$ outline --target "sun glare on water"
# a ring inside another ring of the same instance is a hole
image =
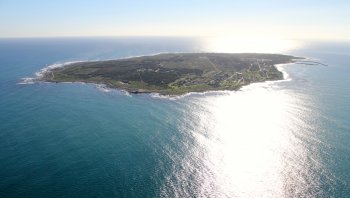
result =
[[[281,124],[287,124],[286,113],[284,106],[288,99],[283,94],[270,93],[266,90],[262,89],[252,91],[244,92],[227,97],[217,98],[216,105],[212,111],[217,124],[212,127],[216,137],[220,142],[211,148],[211,154],[217,166],[222,170],[224,174],[218,174],[218,181],[222,181],[222,190],[226,193],[235,188],[235,190],[225,195],[261,197],[271,197],[272,193],[276,195],[282,195],[283,184],[280,172],[283,168],[283,162],[281,155],[289,145],[288,139]]]
[[[188,138],[193,140],[184,143],[189,156],[181,155],[180,161],[183,166],[181,170],[173,170],[175,181],[168,186],[184,185],[180,188],[186,189],[188,185],[183,181],[190,181],[191,189],[196,189],[189,192],[179,193],[179,196],[223,197],[293,197],[301,194],[307,195],[311,186],[317,185],[318,179],[310,177],[310,170],[318,167],[310,165],[306,163],[309,153],[294,136],[301,132],[305,133],[307,125],[304,121],[305,117],[296,120],[294,114],[305,114],[293,108],[299,102],[287,92],[274,90],[275,83],[257,83],[246,87],[238,92],[228,92],[223,94],[194,98],[189,101],[190,112],[185,118],[184,124],[193,119],[192,125],[181,126],[183,133],[188,134]],[[167,195],[177,192],[179,188],[164,189]],[[305,180],[311,181],[305,185]]]
[[[294,40],[290,40],[274,38],[244,38],[222,37],[211,37],[203,39],[203,47],[205,51],[213,52],[230,53],[285,53],[300,46],[300,43]]]
[[[283,162],[281,159],[281,154],[289,145],[288,139],[281,123],[286,124],[288,121],[285,114],[284,106],[288,99],[284,95],[280,94],[272,93],[264,89],[257,89],[257,90],[232,94],[226,97],[217,97],[210,106],[211,118],[212,122],[207,121],[207,123],[215,123],[211,126],[212,133],[211,142],[214,138],[216,141],[210,143],[208,150],[211,161],[209,166],[214,170],[221,171],[215,174],[215,179],[218,184],[220,195],[246,197],[271,197],[272,193],[276,195],[283,195],[283,184],[280,172],[283,168]],[[203,139],[203,145],[207,144],[208,139]]]

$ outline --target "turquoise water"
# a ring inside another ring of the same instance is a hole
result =
[[[33,77],[34,73],[48,65],[70,61],[119,58],[164,52],[196,52],[202,49],[199,41],[181,38],[110,38],[58,39],[0,39],[0,197],[299,197],[350,197],[350,44],[312,42],[288,52],[293,55],[305,56],[320,60],[329,66],[284,65],[279,67],[286,72],[286,81],[255,84],[236,92],[214,92],[202,94],[192,94],[177,98],[165,98],[154,95],[129,95],[121,91],[101,89],[95,85],[75,83],[58,84],[48,83],[21,84],[23,77]]]

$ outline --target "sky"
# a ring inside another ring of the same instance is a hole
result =
[[[208,36],[227,36],[239,38],[267,38],[300,39],[350,40],[350,0],[344,0],[242,0],[165,0],[106,0],[0,0],[0,37],[43,37],[98,36]]]

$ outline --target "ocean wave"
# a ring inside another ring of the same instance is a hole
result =
[[[20,84],[23,85],[26,84],[34,84],[35,83],[35,79],[37,78],[29,77],[25,77],[20,79],[22,80],[16,84]]]
[[[43,68],[37,72],[35,72],[35,75],[37,79],[39,79],[43,77],[45,73],[49,72],[54,69],[66,66],[74,63],[82,62],[84,61],[68,61],[70,62],[59,63],[55,63],[47,66]]]
[[[75,63],[82,62],[84,61],[66,61],[68,62],[58,63],[53,63],[55,64],[48,65],[45,67],[36,72],[35,72],[33,77],[27,77],[21,78],[21,81],[16,84],[33,84],[41,80],[42,77],[48,72],[49,72],[54,69],[66,66]]]
[[[168,95],[164,95],[157,93],[150,93],[149,95],[153,98],[157,99],[161,99],[174,100],[178,99],[183,96],[176,96]]]
[[[283,76],[283,79],[281,80],[275,81],[273,82],[286,81],[290,81],[292,80],[288,73],[285,71],[284,66],[287,66],[291,64],[295,64],[293,63],[289,63],[285,64],[276,64],[275,66],[277,69],[278,70],[281,72],[282,72]],[[270,81],[265,81],[268,82],[272,82]]]
[[[125,96],[132,97],[132,96],[128,91],[124,90],[118,90],[121,94]]]
[[[115,92],[121,95],[128,96],[128,97],[132,97],[132,93],[131,95],[128,91],[121,89],[115,88],[111,88],[107,86],[104,84],[87,83],[83,83],[86,84],[90,84],[95,85],[95,88],[99,91],[106,93]],[[77,83],[79,83],[78,81]]]
[[[99,91],[103,92],[108,93],[112,91],[112,89],[110,89],[104,85],[96,85],[96,87]]]
[[[211,91],[197,92],[191,92],[180,95],[164,95],[157,93],[150,93],[150,96],[153,98],[162,99],[173,100],[177,100],[192,97],[207,96],[213,94],[218,95],[218,94],[222,95],[226,95],[236,91],[224,90],[209,90]]]

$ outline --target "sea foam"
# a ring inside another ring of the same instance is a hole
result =
[[[43,76],[47,73],[54,69],[62,67],[75,63],[81,62],[83,61],[71,61],[67,62],[61,63],[56,63],[49,65],[48,65],[45,67],[36,72],[35,72],[33,77],[26,77],[20,79],[22,80],[18,83],[16,84],[34,84],[36,82],[40,81]]]
[[[37,79],[39,79],[43,77],[45,73],[49,72],[54,69],[62,67],[75,63],[81,62],[83,61],[68,61],[70,62],[59,63],[55,63],[47,66],[43,68],[37,72],[35,72],[35,75]]]

